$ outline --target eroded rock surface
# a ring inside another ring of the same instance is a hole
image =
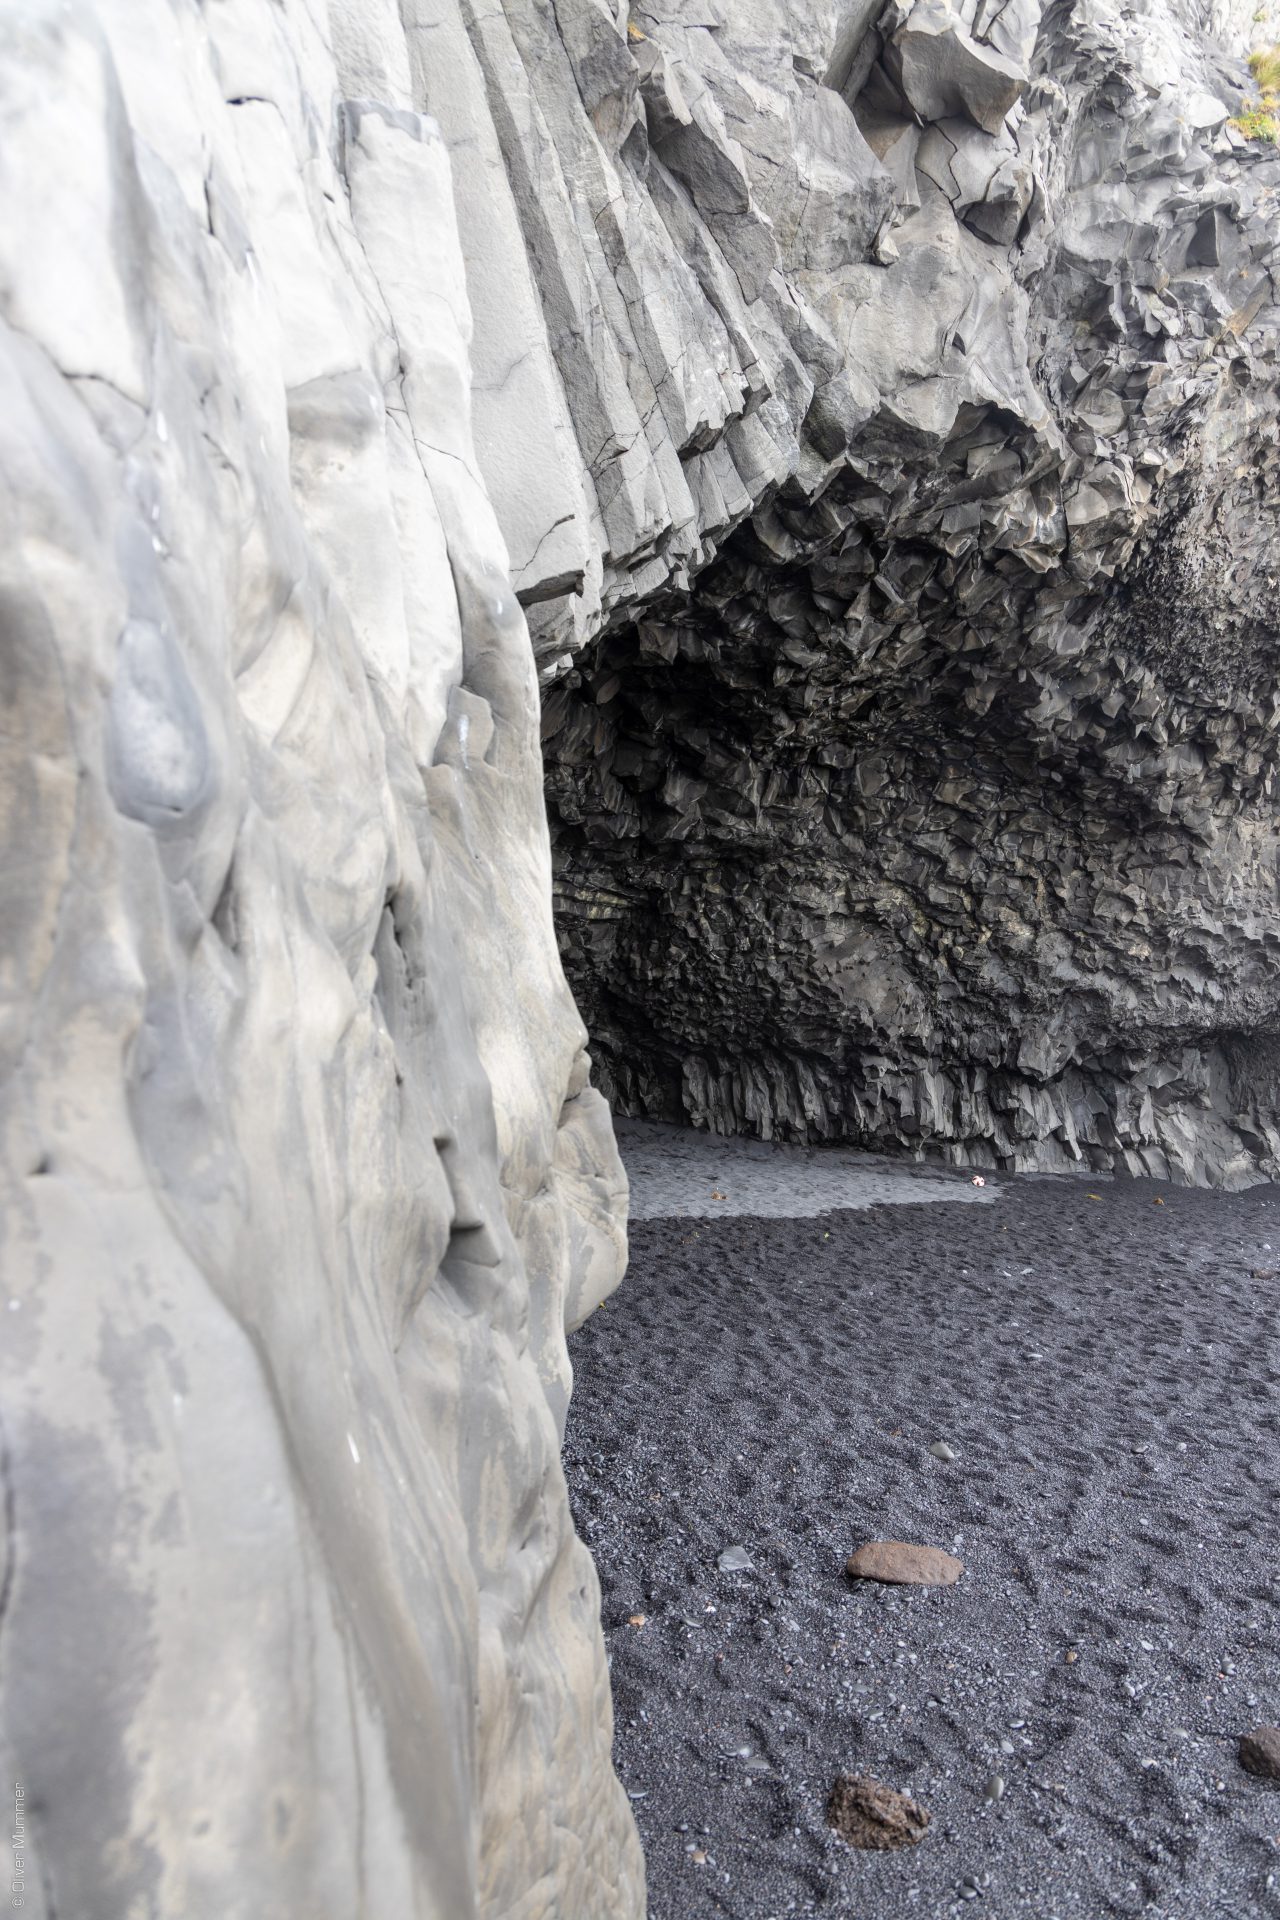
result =
[[[628,1805],[611,1771],[609,1694],[594,1570],[571,1528],[557,1449],[570,1378],[563,1333],[618,1280],[626,1188],[554,947],[532,651],[472,442],[467,295],[446,146],[424,110],[444,59],[394,5],[19,1],[0,18],[0,477],[3,628],[3,1513],[0,1637],[4,1771],[25,1787],[24,1907],[30,1915],[407,1920],[640,1920],[644,1877]]]
[[[625,1110],[730,1131],[850,1140],[1008,1167],[1094,1166],[1233,1185],[1280,1171],[1275,779],[1280,693],[1277,659],[1276,251],[1280,157],[1236,132],[1249,10],[1180,0],[904,4],[639,6],[623,29],[597,8],[509,0],[471,25],[542,304],[512,378],[555,357],[571,431],[559,414],[539,472],[544,528],[521,580],[547,684],[544,727],[563,951],[607,1084]]]
[[[766,1133],[815,1133],[1017,1165],[1096,1163],[1240,1183],[1276,1166],[1275,156],[1232,132],[1244,11],[1234,0],[872,4],[709,0],[623,14],[591,1],[16,0],[0,21],[0,461],[4,514],[4,1458],[7,1549],[0,1612],[5,1764],[26,1786],[32,1912],[639,1920],[644,1887],[632,1822],[609,1766],[609,1705],[593,1572],[570,1527],[556,1449],[570,1379],[562,1334],[617,1282],[625,1188],[553,940],[533,657],[541,662],[564,945],[616,1092],[634,1110]]]

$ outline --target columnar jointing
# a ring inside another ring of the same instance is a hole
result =
[[[849,1140],[986,1166],[1107,1168],[1233,1185],[1280,1172],[1277,1120],[1277,581],[1275,158],[1242,143],[1198,93],[1162,103],[1073,13],[1059,8],[1040,27],[1016,142],[956,116],[922,128],[901,63],[881,53],[854,105],[861,128],[889,165],[901,140],[914,154],[870,263],[844,278],[846,356],[813,388],[792,465],[698,571],[616,609],[600,637],[547,677],[544,737],[563,958],[591,1034],[597,1078],[623,1111],[772,1136]],[[1006,194],[964,202],[966,171],[1003,140]],[[971,281],[957,313],[942,222],[960,230]]]
[[[604,639],[577,687],[554,690],[547,703],[562,951],[592,1036],[597,1075],[623,1109],[730,1130],[899,1144],[981,1164],[1108,1166],[1241,1180],[1274,1152],[1275,870],[1265,663],[1241,650],[1236,683],[1179,688],[1114,642],[1162,613],[1155,587],[1180,595],[1183,616],[1211,631],[1227,582],[1204,571],[1200,606],[1168,579],[1177,535],[1145,562],[1150,583],[1083,596],[1038,620],[1036,588],[916,536],[885,546],[867,534],[866,493],[822,506],[847,529],[818,560],[780,563],[757,527],[739,536],[687,601]],[[770,531],[813,526],[812,508],[777,505]]]

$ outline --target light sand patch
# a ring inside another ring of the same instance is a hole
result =
[[[1000,1191],[995,1185],[975,1186],[969,1170],[926,1169],[888,1158],[836,1147],[807,1148],[711,1134],[673,1125],[618,1119],[616,1131],[631,1190],[631,1219],[741,1215],[800,1218],[840,1209],[864,1209],[876,1204],[916,1204],[933,1201],[992,1202]]]

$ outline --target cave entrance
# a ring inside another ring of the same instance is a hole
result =
[[[545,695],[543,734],[559,935],[566,970],[589,1030],[597,1082],[621,1113],[770,1138],[943,1145],[953,1096],[938,1070],[938,1007],[948,994],[946,976],[965,916],[962,891],[996,795],[962,726],[948,723],[974,678],[971,662],[951,676],[912,672],[924,654],[924,626],[900,613],[927,592],[941,556],[900,543],[881,554],[867,534],[869,516],[851,488],[820,503],[796,502],[792,532],[783,500],[738,532],[693,586],[602,636]],[[932,900],[939,919],[926,925],[919,900]]]
[[[588,1027],[597,1082],[619,1113],[770,1139],[841,1142],[975,1166],[1049,1170],[1109,1169],[1210,1184],[1247,1184],[1265,1161],[1274,1101],[1257,1042],[1205,1024],[1201,984],[1235,967],[1229,922],[1200,930],[1207,805],[1199,761],[1164,742],[1151,671],[1138,659],[1122,691],[1107,667],[1169,598],[1156,549],[1123,590],[1049,598],[1033,569],[994,570],[965,538],[890,532],[886,492],[849,472],[816,503],[780,495],[737,532],[692,585],[604,632],[545,693],[543,735],[559,936],[567,974]],[[962,466],[997,430],[978,415],[947,453]],[[1148,989],[1153,965],[1177,992]]]

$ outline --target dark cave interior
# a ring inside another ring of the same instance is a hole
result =
[[[621,1112],[770,1137],[844,1140],[986,1166],[1097,1166],[1193,1178],[1270,1151],[1262,1120],[1251,1121],[1275,998],[1262,969],[1262,916],[1240,916],[1241,892],[1275,890],[1262,830],[1272,811],[1275,634],[1263,581],[1230,563],[1230,527],[1240,514],[1263,515],[1258,476],[1242,473],[1227,499],[1173,503],[1119,582],[1057,565],[1062,507],[1054,476],[1008,421],[974,410],[915,479],[867,458],[814,503],[781,492],[693,583],[605,634],[545,696],[543,734],[562,955],[591,1036],[597,1080]],[[984,513],[1019,484],[1026,502],[1022,544],[984,538]],[[1228,845],[1235,877],[1229,915],[1214,873]]]

